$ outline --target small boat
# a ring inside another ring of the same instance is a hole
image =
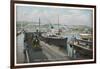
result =
[[[81,39],[85,40],[92,41],[92,36],[93,38],[92,34],[91,34],[84,33],[80,34]]]
[[[72,48],[76,51],[75,55],[77,56],[77,58],[81,59],[84,58],[88,59],[93,58],[93,45],[92,34],[90,34],[84,33],[85,34],[81,33],[83,34],[80,34],[80,38],[76,38],[73,43],[71,43],[69,44],[74,47]],[[78,54],[79,55],[77,55],[77,54]]]

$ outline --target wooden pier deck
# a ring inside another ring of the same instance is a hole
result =
[[[17,63],[26,63],[27,61],[30,62],[39,62],[40,61],[41,62],[40,58],[41,60],[42,58],[44,62],[44,60],[47,61],[62,61],[73,60],[69,57],[68,56],[66,52],[62,52],[64,51],[59,48],[59,47],[52,45],[50,45],[44,42],[45,41],[40,41],[41,49],[43,50],[36,52],[32,51],[32,48],[31,51],[29,50],[27,51],[28,55],[25,55],[24,52],[24,48],[25,50],[24,45],[24,34],[22,33],[17,36],[17,41],[16,52],[17,60],[16,58]],[[29,60],[26,59],[27,57],[28,59]],[[28,53],[30,52],[30,54]],[[43,53],[43,57],[42,55]]]
[[[42,51],[38,52],[34,52],[33,55],[29,56],[28,54],[28,58],[31,57],[31,60],[32,59],[31,61],[34,62],[32,60],[34,59],[34,60],[38,60],[37,59],[32,58],[34,55],[35,57],[35,58],[41,58],[46,59],[46,61],[63,61],[64,59],[64,61],[76,59],[81,57],[78,57],[74,58],[72,57],[74,56],[70,57],[67,52],[63,52],[59,47],[53,45],[49,45],[49,44],[45,42],[40,40],[40,44],[42,49]],[[93,45],[91,41],[89,41],[77,39],[77,41],[79,42],[75,43],[68,42],[69,45],[73,47],[73,50],[76,50],[76,53],[73,54],[76,56],[78,52],[82,58],[83,59],[88,59],[86,58],[90,59],[93,58]],[[22,32],[24,31],[17,33],[17,41],[16,52],[17,60],[16,58],[18,64],[19,63],[24,63],[25,61],[25,57],[26,59],[24,52],[23,54],[24,48],[24,34]],[[45,55],[45,58],[43,58],[44,57],[38,54],[42,54]],[[87,46],[91,46],[92,47],[87,47]],[[37,54],[39,56],[36,57],[36,56]],[[66,50],[68,51],[67,48]]]

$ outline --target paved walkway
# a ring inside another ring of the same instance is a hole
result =
[[[63,52],[59,47],[52,45],[53,46],[46,44],[48,43],[46,43],[42,41],[40,43],[42,47],[44,53],[48,58],[48,60],[70,60],[70,59],[67,55],[67,53]]]
[[[24,59],[25,59],[23,51],[24,49],[24,34],[21,34],[17,36],[16,39],[16,57],[17,63],[24,63]]]
[[[63,52],[59,47],[55,46],[51,45],[53,46],[46,44],[48,43],[46,43],[42,41],[40,41],[40,45],[42,46],[42,50],[43,54],[47,57],[47,59],[51,61],[60,60],[70,60],[70,59],[67,54],[68,53]],[[17,44],[16,49],[16,55],[17,57],[16,56],[17,60],[16,58],[18,65],[20,63],[24,63],[25,61],[25,57],[23,52],[24,48],[24,34],[19,34],[21,35],[18,35],[16,39],[17,39],[16,42],[16,46]],[[38,53],[37,55],[39,55]],[[40,57],[42,57],[41,55]]]

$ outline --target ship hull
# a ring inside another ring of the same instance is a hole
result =
[[[51,45],[60,46],[58,47],[63,47],[67,46],[67,38],[63,38],[53,37],[42,37],[42,40],[47,43]]]

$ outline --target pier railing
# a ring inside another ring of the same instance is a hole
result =
[[[91,41],[79,39],[75,39],[77,40],[75,41],[77,45],[80,45],[89,49],[92,49],[93,48],[92,44],[93,46],[93,42]]]

